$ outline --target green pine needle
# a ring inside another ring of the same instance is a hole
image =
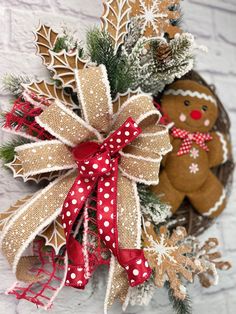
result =
[[[174,295],[173,291],[170,286],[169,282],[167,282],[165,283],[165,287],[168,291],[168,294],[169,300],[176,314],[192,314],[192,302],[190,296],[187,294],[186,298],[183,300],[177,299]]]
[[[147,218],[150,218],[155,226],[157,226],[161,223],[165,222],[168,217],[169,217],[170,213],[170,206],[160,201],[160,198],[155,195],[148,187],[142,184],[138,184],[138,192],[140,200],[141,210],[143,215],[148,216]]]
[[[68,45],[71,41],[71,47],[78,50],[78,55],[81,59],[82,58],[84,53],[82,48],[79,46],[78,42],[73,42],[73,38],[71,37],[67,34],[66,34],[63,36],[58,38],[53,49],[54,52],[58,53],[62,51],[62,50],[66,50],[67,52],[71,49],[70,48]]]
[[[9,141],[5,143],[0,146],[0,158],[3,162],[5,164],[10,162],[13,161],[15,154],[15,148],[18,146],[28,143],[29,141],[25,139],[14,139],[16,140]]]
[[[9,93],[15,96],[15,97],[19,97],[22,93],[24,90],[22,84],[29,84],[30,82],[30,78],[27,76],[13,74],[7,73],[2,77],[2,87],[4,91]]]
[[[92,61],[99,65],[102,64],[106,66],[109,82],[110,82],[112,97],[114,98],[118,92],[123,93],[127,91],[130,86],[132,81],[131,76],[129,72],[129,67],[127,57],[120,54],[119,51],[116,54],[110,36],[107,32],[103,32],[96,28],[89,31],[87,35],[87,49]]]

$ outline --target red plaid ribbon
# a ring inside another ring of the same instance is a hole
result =
[[[77,218],[87,199],[95,187],[97,190],[97,220],[99,235],[107,247],[116,257],[121,266],[127,271],[129,282],[131,286],[135,286],[144,282],[150,277],[152,271],[141,249],[127,249],[119,247],[117,220],[117,190],[119,151],[133,141],[142,131],[130,117],[120,128],[113,133],[101,144],[94,142],[83,143],[74,149],[74,154],[78,167],[79,174],[67,196],[62,209],[62,219],[66,237],[66,245],[69,262],[69,265],[67,274],[66,285],[78,288],[84,288],[88,281],[83,253],[83,247],[71,234],[72,228]]]
[[[174,127],[171,131],[171,135],[175,138],[178,138],[183,140],[182,144],[177,154],[179,156],[189,153],[192,147],[193,142],[194,142],[202,148],[203,150],[208,151],[209,151],[209,149],[205,142],[208,141],[212,140],[212,136],[208,133],[204,133],[196,132],[192,133],[188,131]]]

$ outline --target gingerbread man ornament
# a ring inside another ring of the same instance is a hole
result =
[[[152,187],[152,190],[166,202],[172,206],[173,213],[178,209],[185,197],[187,197],[196,210],[201,214],[212,218],[218,216],[226,206],[226,193],[222,184],[213,173],[211,169],[227,161],[230,149],[230,145],[226,135],[212,130],[216,122],[218,115],[218,109],[216,100],[210,89],[194,81],[188,80],[179,80],[168,87],[164,94],[161,102],[163,111],[170,119],[174,124],[170,131],[171,141],[173,149],[166,157],[163,162],[163,168],[160,175],[160,181],[158,185]]]

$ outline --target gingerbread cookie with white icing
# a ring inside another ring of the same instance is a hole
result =
[[[218,115],[218,109],[216,100],[210,89],[194,81],[188,80],[179,80],[168,87],[161,100],[163,112],[167,115],[174,124],[170,131],[171,141],[173,149],[166,157],[163,163],[163,168],[160,175],[160,181],[158,185],[151,188],[158,195],[162,196],[164,201],[170,204],[174,213],[177,210],[183,201],[186,196],[196,210],[201,214],[212,218],[217,216],[224,210],[226,203],[226,193],[221,183],[210,169],[222,164],[227,161],[230,149],[230,143],[225,135],[212,130],[216,122]]]

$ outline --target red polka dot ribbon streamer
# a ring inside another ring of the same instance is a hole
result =
[[[73,150],[74,155],[78,168],[79,174],[74,183],[65,200],[62,211],[62,220],[66,238],[66,244],[69,263],[66,282],[66,285],[80,288],[84,288],[88,281],[83,254],[83,246],[75,240],[71,233],[74,224],[85,202],[95,187],[97,186],[97,220],[99,235],[106,245],[117,259],[120,264],[127,272],[129,283],[132,287],[145,282],[150,276],[152,271],[141,249],[128,249],[119,247],[119,241],[117,223],[117,195],[118,165],[120,157],[119,151],[132,142],[142,131],[132,118],[128,118],[124,124],[117,130],[113,133],[101,144],[94,142],[87,142],[81,144]]]
[[[202,148],[203,150],[208,151],[209,151],[209,149],[206,144],[205,142],[208,141],[212,140],[212,136],[208,133],[203,133],[197,132],[193,133],[177,128],[173,127],[171,131],[171,135],[175,138],[178,138],[183,140],[183,141],[177,154],[179,156],[189,153],[192,147],[193,142],[194,142]]]

